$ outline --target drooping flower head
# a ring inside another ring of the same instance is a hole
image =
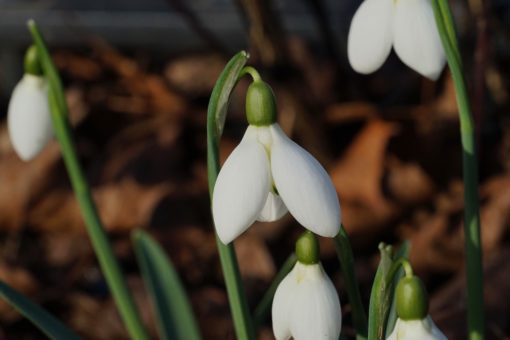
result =
[[[288,138],[276,122],[276,105],[273,92],[269,86],[261,80],[256,80],[249,87],[246,100],[247,117],[249,125],[240,143],[229,156],[222,167],[215,184],[212,203],[213,217],[217,233],[222,242],[226,244],[232,241],[256,221],[274,221],[282,217],[288,210],[301,225],[322,236],[334,237],[338,232],[340,225],[340,208],[337,194],[327,173],[314,157]]]
[[[438,329],[428,314],[428,300],[426,291],[422,281],[416,276],[407,274],[399,282],[396,289],[396,302],[398,319],[392,332],[386,340],[447,340],[446,336]]]
[[[298,260],[290,273],[280,283],[275,293],[272,309],[273,332],[277,340],[286,340],[292,337],[296,340],[337,340],[340,334],[342,322],[340,301],[335,288],[319,261],[319,248],[317,240],[311,232],[307,232],[296,242],[296,255]]]
[[[353,17],[348,37],[348,60],[355,71],[365,74],[371,73],[379,69],[387,58],[393,46],[397,55],[408,66],[424,76],[434,80],[438,78],[446,62],[445,55],[435,21],[431,0],[364,0]]]
[[[15,151],[22,160],[27,161],[35,157],[42,150],[53,135],[53,131],[48,100],[48,87],[47,80],[40,74],[42,73],[38,63],[36,49],[34,45],[27,50],[25,60],[25,74],[14,89],[9,103],[8,110],[7,124],[11,142]]]

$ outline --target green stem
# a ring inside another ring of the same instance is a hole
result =
[[[149,339],[147,333],[139,316],[133,299],[129,291],[108,239],[107,235],[101,223],[88,185],[78,160],[67,115],[67,108],[59,76],[49,54],[41,34],[33,21],[29,21],[29,28],[38,50],[44,72],[49,82],[49,103],[56,137],[60,144],[64,161],[88,231],[89,235],[100,265],[127,329],[133,339]]]
[[[367,338],[368,331],[367,328],[367,318],[365,309],[362,302],[354,267],[354,258],[351,246],[343,225],[342,225],[338,234],[334,239],[336,251],[340,262],[346,287],[347,294],[351,305],[353,322],[357,334],[357,338]]]
[[[216,241],[218,249],[231,310],[237,339],[242,340],[255,338],[255,332],[250,314],[243,287],[236,255],[233,243],[226,245],[221,242],[216,234]],[[217,128],[216,119],[213,109],[208,113],[207,122],[207,159],[208,175],[209,193],[212,201],[214,186],[220,169],[219,156],[219,140],[220,136]]]
[[[480,228],[478,181],[478,168],[474,127],[466,85],[463,74],[460,56],[455,35],[454,25],[450,9],[446,0],[434,0],[433,3],[436,22],[446,54],[447,60],[452,76],[456,92],[456,98],[459,110],[461,139],[463,152],[464,196],[465,206],[464,217],[465,251],[466,255],[468,314],[468,324],[469,340],[484,339],[483,267]]]
[[[245,66],[241,71],[241,72],[238,78],[240,79],[241,78],[245,75],[248,74],[252,77],[253,81],[260,81],[261,79],[260,75],[256,69],[250,66]]]
[[[287,259],[282,266],[268,289],[264,295],[262,299],[256,308],[253,315],[254,323],[256,328],[264,322],[265,318],[269,311],[272,304],[273,299],[278,286],[281,282],[292,269],[296,263],[296,254],[291,254]]]
[[[393,280],[398,270],[402,267],[404,271],[406,277],[411,277],[414,275],[413,272],[412,267],[410,263],[407,259],[403,258],[399,258],[397,261],[393,262],[392,266],[391,266],[387,276],[386,279],[387,285],[389,286]]]

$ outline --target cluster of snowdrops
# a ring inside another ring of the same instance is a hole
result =
[[[213,153],[223,128],[229,94],[242,75],[251,75],[252,81],[246,93],[246,114],[248,126],[240,143],[232,152],[211,181],[212,213],[221,251],[227,247],[256,221],[275,221],[289,212],[301,226],[307,229],[296,242],[296,261],[292,268],[278,284],[272,300],[272,327],[276,339],[339,339],[342,323],[341,304],[335,287],[321,265],[317,236],[335,238],[341,231],[341,211],[338,197],[327,172],[313,156],[290,139],[278,124],[276,101],[272,90],[255,69],[244,65],[247,56],[236,66],[234,62],[228,64],[210,100],[223,101],[223,105],[216,103],[209,114]],[[356,71],[366,74],[376,71],[384,62],[392,48],[404,63],[419,73],[433,80],[438,78],[445,65],[445,55],[430,0],[364,0],[352,19],[348,41],[348,57],[351,65]],[[13,91],[8,110],[8,128],[13,147],[21,159],[28,161],[35,158],[53,136],[59,117],[58,89],[51,88],[52,63],[41,57],[42,42],[37,42],[26,51],[25,74]],[[386,339],[447,339],[428,316],[428,301],[423,283],[413,272],[407,259],[402,259],[392,267],[403,271],[394,291],[397,320]],[[233,308],[234,318],[243,319],[242,312]],[[227,282],[229,293],[237,291]],[[226,271],[226,280],[234,274]],[[49,105],[52,98],[57,104]]]

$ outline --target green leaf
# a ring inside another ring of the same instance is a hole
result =
[[[144,281],[149,291],[155,307],[155,311],[159,332],[162,339],[181,339],[190,340],[201,339],[198,329],[198,327],[184,289],[176,271],[163,250],[148,234],[141,230],[137,230],[132,235],[136,256],[139,263]]]
[[[5,283],[0,280],[0,296],[28,319],[44,333],[48,338],[57,340],[70,339],[68,340],[79,339],[81,338],[77,335],[56,318],[44,309],[27,298]]]
[[[368,333],[368,340],[384,340],[386,320],[390,307],[390,299],[391,289],[387,282],[387,276],[391,269],[393,263],[392,256],[392,247],[381,243],[379,246],[381,257],[379,265],[375,277],[371,292],[369,310]]]
[[[388,315],[386,325],[385,340],[391,333],[395,325],[397,319],[396,308],[396,303],[395,298],[394,289],[391,289],[391,297],[392,303]],[[405,241],[394,255],[394,263],[398,262],[400,259],[404,259],[408,260],[410,249],[410,241]],[[404,271],[402,267],[400,267],[395,274],[392,280],[392,287],[396,287],[396,286],[399,281],[404,275]]]

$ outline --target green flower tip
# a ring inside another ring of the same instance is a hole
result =
[[[248,87],[246,98],[246,114],[249,125],[262,126],[267,126],[276,122],[276,103],[274,94],[270,86],[262,80],[257,79]]]
[[[38,55],[38,51],[36,46],[35,45],[31,45],[27,50],[25,54],[24,61],[24,69],[25,73],[38,76],[42,75],[43,73]]]
[[[319,243],[316,236],[310,231],[306,231],[300,236],[296,242],[295,248],[297,260],[304,264],[315,264],[319,262],[320,250]]]
[[[399,282],[396,289],[396,293],[397,315],[403,320],[420,320],[424,318],[428,315],[428,298],[426,290],[421,279],[416,276],[404,276]]]

